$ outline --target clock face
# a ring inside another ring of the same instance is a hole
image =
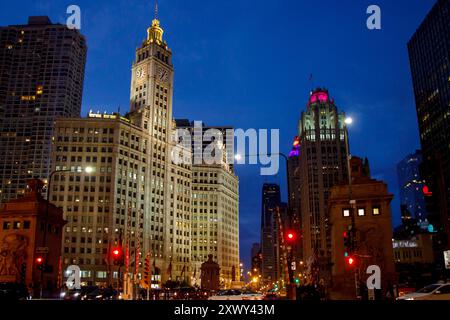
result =
[[[141,67],[139,67],[136,71],[136,77],[139,79],[143,78],[145,74],[144,69]]]
[[[167,82],[169,77],[168,71],[167,70],[163,68],[159,68],[158,73],[158,80],[163,82]]]

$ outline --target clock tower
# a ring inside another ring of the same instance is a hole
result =
[[[167,44],[163,39],[163,30],[157,17],[157,8],[155,11],[155,17],[147,31],[147,37],[136,51],[135,60],[132,67],[130,98],[131,119],[133,123],[148,130],[150,134],[163,142],[167,142],[170,134],[172,114],[173,80],[173,76],[172,53]]]

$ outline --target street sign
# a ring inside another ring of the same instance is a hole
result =
[[[36,249],[36,253],[39,254],[47,254],[49,252],[49,248],[47,247],[37,247]]]

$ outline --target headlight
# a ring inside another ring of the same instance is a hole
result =
[[[74,293],[74,295],[72,296],[77,297],[81,294],[77,292],[78,293]]]
[[[408,297],[410,298],[406,298],[405,300],[414,300],[414,298],[412,297]]]
[[[66,296],[66,292],[62,292],[60,295],[61,298],[64,298]]]

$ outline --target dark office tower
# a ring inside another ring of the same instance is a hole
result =
[[[450,212],[450,117],[449,109],[450,103],[449,69],[450,65],[450,26],[449,22],[450,10],[450,0],[438,0],[408,43],[409,57],[415,96],[416,105],[420,135],[423,157],[423,164],[420,170],[427,185],[429,197],[426,198],[429,222],[434,226],[437,232],[435,245],[438,250],[446,249],[450,242],[450,230],[449,226]]]
[[[262,190],[262,201],[261,224],[261,242],[262,264],[262,278],[264,283],[268,283],[270,284],[277,281],[279,276],[279,262],[277,256],[278,245],[277,218],[277,211],[281,204],[280,193],[280,187],[276,184],[264,184]]]
[[[16,25],[0,28],[0,198],[2,202],[19,196],[24,193],[27,180],[33,178],[47,179],[50,166],[50,156],[54,122],[57,117],[76,117],[80,115],[87,46],[84,38],[78,31],[69,29],[64,25],[51,23],[48,17],[30,17],[27,25]]]
[[[397,164],[397,171],[400,194],[400,203],[402,207],[402,211],[407,215],[406,211],[408,212],[411,218],[413,218],[422,229],[427,229],[428,227],[427,212],[426,211],[424,193],[423,189],[425,185],[422,179],[419,171],[419,167],[422,161],[422,154],[420,150],[417,150],[416,152],[407,156]]]
[[[330,266],[329,261],[331,250],[331,239],[328,208],[329,189],[337,183],[347,179],[347,170],[345,138],[345,115],[338,110],[327,90],[319,88],[310,93],[306,111],[302,112],[298,127],[301,149],[299,163],[299,172],[303,241],[303,253],[305,261],[310,265],[312,260],[317,262],[325,280],[329,277]]]

